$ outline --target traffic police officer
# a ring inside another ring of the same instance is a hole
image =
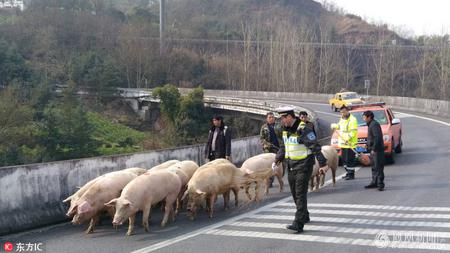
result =
[[[353,180],[355,177],[355,168],[354,170],[355,162],[355,155],[356,155],[354,151],[357,145],[358,140],[357,138],[358,124],[357,120],[354,116],[350,114],[347,107],[343,106],[340,109],[341,115],[340,122],[331,124],[331,128],[338,131],[338,146],[342,151],[342,159],[344,166],[344,168],[347,172],[346,176],[344,176],[344,179],[349,180]]]
[[[284,162],[285,166],[288,170],[288,180],[293,198],[296,205],[295,219],[291,225],[287,225],[287,229],[293,230],[299,233],[303,232],[303,228],[304,224],[309,222],[310,218],[307,208],[307,201],[308,183],[312,173],[313,166],[317,157],[320,167],[320,172],[325,174],[328,169],[327,161],[321,152],[321,147],[318,143],[316,136],[312,130],[303,123],[303,125],[299,118],[295,117],[294,108],[290,107],[282,107],[277,109],[282,121],[282,127],[280,148],[276,156],[273,168],[280,162]]]

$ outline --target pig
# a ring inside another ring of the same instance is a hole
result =
[[[148,171],[155,171],[167,169],[169,167],[175,164],[181,162],[178,160],[170,160],[155,166],[149,169]]]
[[[173,221],[174,218],[173,205],[179,194],[182,184],[180,178],[174,173],[163,170],[153,172],[148,172],[137,177],[128,184],[123,190],[119,198],[115,198],[104,204],[105,206],[116,209],[113,221],[113,225],[121,225],[128,217],[129,221],[129,226],[126,235],[129,236],[134,233],[134,228],[135,216],[138,211],[143,211],[143,224],[145,231],[149,231],[148,221],[152,206],[160,201],[165,200],[165,213],[161,225],[163,228],[167,223],[170,214]]]
[[[99,220],[101,212],[106,211],[113,217],[114,213],[114,209],[105,207],[104,204],[109,201],[120,196],[120,193],[127,184],[137,177],[137,175],[128,171],[118,171],[105,176],[101,177],[94,182],[74,204],[75,214],[72,219],[72,223],[77,225],[90,220],[90,224],[86,232],[88,234],[94,232],[94,227]]]
[[[65,214],[70,218],[72,218],[75,214],[76,213],[75,204],[78,199],[99,179],[103,177],[107,177],[111,175],[113,175],[118,171],[114,171],[114,172],[107,173],[91,180],[88,182],[75,193],[64,200],[62,201],[65,203],[69,201],[70,201],[70,206],[67,213]],[[138,176],[148,171],[142,168],[132,167],[134,168],[128,168],[121,171],[128,171],[137,175]]]
[[[271,176],[276,176],[279,183],[279,188],[280,192],[282,192],[284,184],[282,177],[283,177],[283,165],[280,163],[275,171],[272,170],[272,164],[274,163],[276,154],[272,153],[264,153],[249,158],[242,164],[241,169],[242,172],[249,174],[249,177],[253,179],[255,183],[255,196],[254,200],[259,202],[259,187],[264,181],[265,185],[265,190],[266,196],[269,192],[269,181]],[[249,192],[250,184],[245,185],[245,191],[248,198],[251,200],[252,198]]]
[[[179,195],[177,199],[176,206],[175,214],[178,214],[179,210],[181,209],[182,203],[181,199],[183,194],[187,188],[187,185],[189,181],[195,172],[199,167],[196,163],[192,161],[187,160],[175,164],[171,166],[166,169],[167,171],[172,172],[178,175],[179,176],[182,183],[182,188]]]
[[[338,165],[339,159],[337,151],[332,147],[330,146],[322,146],[321,152],[325,157],[327,160],[327,164],[331,170],[332,174],[333,186],[335,186],[336,181],[335,176],[336,178],[336,172]],[[318,190],[322,185],[323,187],[324,183],[325,175],[319,173],[319,166],[320,168],[317,158],[313,167],[313,171],[310,180],[310,191],[314,190],[314,180],[316,181],[315,190]]]
[[[246,175],[233,164],[230,162],[210,162],[200,167],[194,174],[188,184],[187,190],[184,193],[183,198],[188,197],[188,217],[193,221],[197,215],[197,209],[206,199],[209,214],[209,218],[213,218],[214,204],[218,195],[222,194],[224,198],[224,209],[227,210],[230,196],[230,189],[235,193],[235,205],[238,206],[238,196],[239,188],[245,183]]]

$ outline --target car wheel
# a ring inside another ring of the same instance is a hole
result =
[[[385,155],[385,160],[386,164],[394,164],[395,162],[394,154],[395,156],[394,148],[391,148],[391,153],[386,156]],[[394,143],[394,141],[392,138],[392,143]]]
[[[402,141],[401,136],[400,136],[398,145],[395,147],[395,153],[402,153],[402,145],[403,145]]]

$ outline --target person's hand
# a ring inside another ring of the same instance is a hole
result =
[[[333,122],[330,126],[331,129],[335,130],[339,128],[338,124],[334,123]]]
[[[329,168],[328,165],[326,165],[320,168],[319,169],[319,174],[326,174]]]

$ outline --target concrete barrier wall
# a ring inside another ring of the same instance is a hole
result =
[[[131,167],[140,167],[149,168],[160,163],[171,159],[192,160],[204,165],[203,154],[205,145],[194,145],[185,147],[125,155],[110,156],[36,164],[0,168],[0,235],[8,234],[55,223],[65,221],[65,214],[69,206],[61,201],[76,191],[76,187],[81,185],[98,176],[109,172]],[[259,141],[257,137],[250,137],[232,141],[232,160],[237,164],[241,163],[246,159],[261,152]]]

